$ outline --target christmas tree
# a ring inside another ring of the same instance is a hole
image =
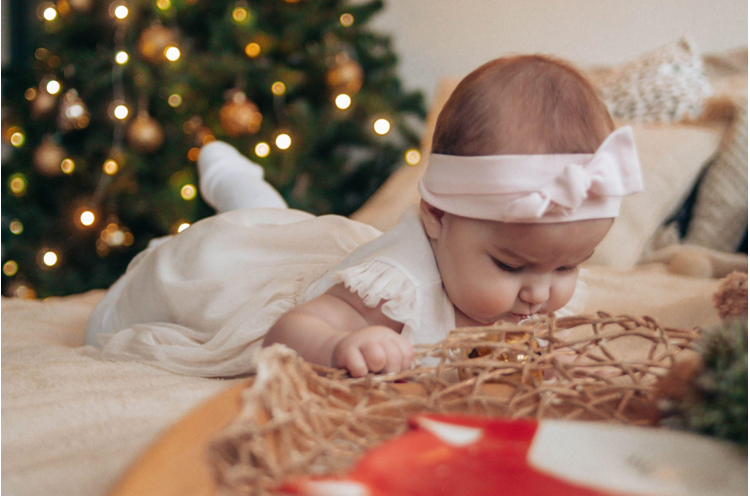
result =
[[[279,189],[291,207],[319,213],[349,214],[364,202],[397,165],[419,163],[418,140],[425,111],[422,93],[404,91],[396,73],[396,59],[389,37],[370,31],[365,24],[384,6],[380,0],[350,5],[345,0],[116,0],[110,3],[91,0],[59,0],[36,6],[37,29],[27,70],[15,70],[3,79],[3,148],[9,151],[2,166],[3,294],[27,297],[70,294],[110,285],[151,238],[179,231],[214,212],[199,197],[195,164],[202,145],[216,139],[225,140],[266,169],[266,179]]]

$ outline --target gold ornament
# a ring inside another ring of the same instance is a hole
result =
[[[531,351],[533,352],[539,349],[539,346],[534,339],[528,333],[520,332],[506,332],[503,341],[508,344],[516,344],[523,345],[531,341]],[[524,352],[514,351],[500,352],[495,358],[498,362],[513,363],[525,363],[530,360],[529,356]],[[493,352],[493,348],[487,347],[478,347],[471,350],[466,358],[470,359],[479,358],[491,355]],[[540,383],[543,379],[543,372],[540,370],[533,370],[529,372],[526,382],[530,384]],[[460,380],[464,380],[477,375],[469,369],[461,368],[458,371]],[[484,337],[485,341],[500,342],[500,334],[491,334]],[[522,373],[515,373],[506,375],[502,378],[510,379],[521,380]],[[509,324],[509,329],[517,329],[517,325]],[[497,380],[488,380],[489,383],[497,382]]]
[[[202,125],[195,133],[194,142],[197,147],[200,147],[209,143],[215,141],[215,137],[210,127]]]
[[[159,122],[150,116],[146,110],[140,111],[137,116],[130,124],[126,133],[128,144],[140,153],[150,153],[154,152],[160,148],[164,141],[164,132],[162,127]]]
[[[88,110],[85,104],[74,88],[64,94],[62,99],[58,116],[58,126],[64,133],[73,129],[82,129],[88,126],[90,119]]]
[[[164,53],[168,47],[176,45],[176,35],[172,30],[160,24],[154,24],[143,31],[139,37],[138,46],[138,50],[141,55],[150,62],[155,64],[166,61]]]
[[[93,0],[68,0],[68,4],[74,9],[80,11],[89,11],[93,4]]]
[[[67,153],[63,147],[56,143],[51,135],[46,135],[41,144],[34,153],[33,158],[33,163],[37,171],[41,174],[48,176],[53,176],[62,174],[61,163],[67,157]]]
[[[31,103],[31,113],[33,118],[37,119],[45,117],[51,114],[57,105],[58,99],[56,95],[52,95],[42,88],[40,86],[40,90],[34,99]]]
[[[330,89],[338,93],[345,93],[349,95],[353,95],[361,89],[363,82],[364,74],[360,65],[343,53],[336,56],[334,64],[328,71],[326,75],[326,81]]]
[[[220,109],[219,120],[222,128],[227,135],[231,137],[235,137],[247,134],[251,135],[257,133],[260,129],[263,117],[256,104],[247,99],[246,95],[242,91],[237,91]]]

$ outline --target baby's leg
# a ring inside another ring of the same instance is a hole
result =
[[[263,178],[264,172],[261,166],[252,162],[227,143],[219,141],[214,141],[204,146],[201,150],[198,162],[201,195],[206,202],[220,213],[238,209],[271,207],[276,208],[288,208],[287,204],[278,192],[268,183]]]

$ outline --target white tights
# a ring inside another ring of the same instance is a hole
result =
[[[261,207],[288,208],[287,204],[277,190],[263,179],[264,171],[260,165],[254,163],[244,156],[236,149],[227,143],[219,141],[214,141],[204,146],[201,150],[198,161],[199,181],[199,189],[204,200],[219,213],[240,209]]]

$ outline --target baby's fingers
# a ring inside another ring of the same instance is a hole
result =
[[[374,341],[369,341],[360,347],[360,349],[370,371],[375,372],[380,372],[385,368],[387,360],[387,353],[382,344]]]
[[[352,377],[364,377],[368,372],[368,367],[364,358],[360,350],[355,347],[350,347],[345,349],[336,364],[337,367],[343,367],[347,369]]]
[[[391,341],[399,349],[401,357],[401,371],[406,370],[411,368],[413,360],[413,349],[411,343],[400,335],[396,335]]]
[[[393,373],[401,371],[403,369],[402,364],[402,353],[395,341],[389,340],[384,340],[380,342],[386,353],[386,363],[383,372],[386,373]]]

